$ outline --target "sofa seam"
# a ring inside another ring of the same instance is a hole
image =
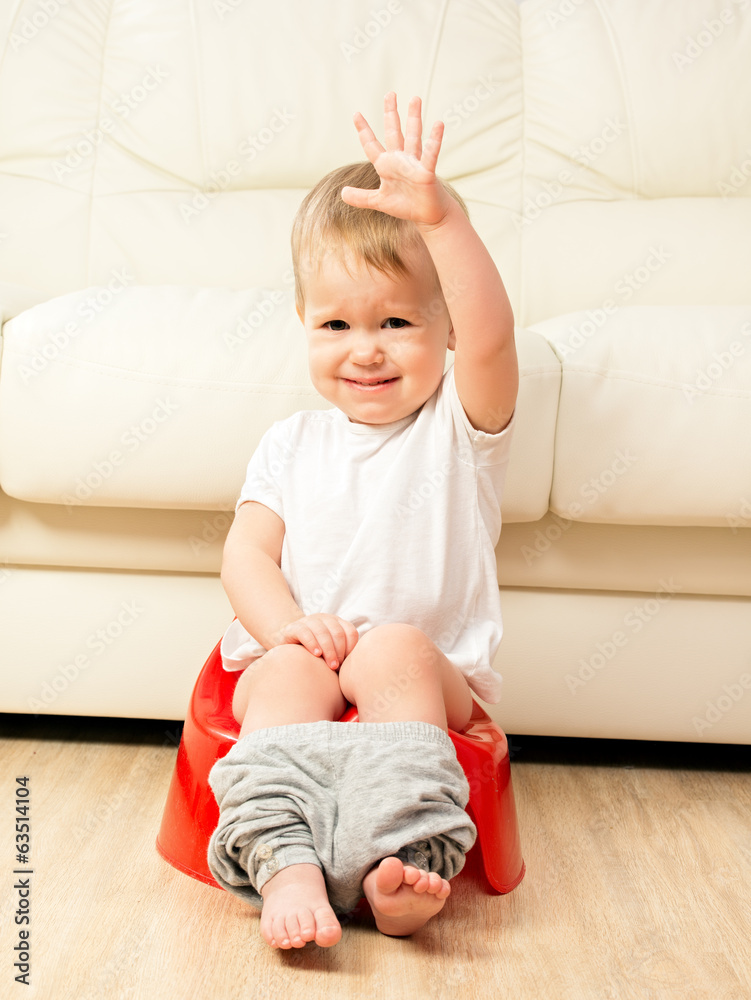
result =
[[[4,69],[6,58],[11,37],[14,33],[14,25],[22,7],[23,0],[16,0],[15,8],[9,19],[9,25],[3,48],[0,54],[0,80],[2,77],[2,73]]]
[[[668,380],[643,376],[630,375],[623,372],[591,367],[593,368],[564,368],[563,375],[570,374],[598,375],[603,378],[614,380],[637,382],[637,383],[684,391],[687,387],[694,388],[690,382],[675,382]],[[746,391],[725,389],[718,387],[713,387],[708,390],[696,390],[697,393],[744,398],[751,398],[751,390]]]
[[[99,144],[95,144],[94,155],[90,176],[90,184],[88,196],[88,217],[86,243],[86,251],[87,257],[84,272],[87,277],[87,284],[91,283],[92,236],[94,196],[99,158]],[[98,100],[97,104],[96,125],[97,130],[101,132],[103,90],[103,84],[107,54],[107,42],[112,22],[113,10],[116,0],[110,0],[106,26],[104,32],[101,52]]]
[[[205,117],[203,111],[203,99],[204,95],[203,78],[201,73],[200,50],[197,43],[197,37],[198,33],[196,21],[196,10],[194,0],[189,0],[188,5],[189,10],[195,71],[194,77],[195,81],[198,136],[198,143],[201,161],[201,190],[205,189],[207,172],[205,133]],[[195,191],[195,185],[191,186]]]
[[[624,101],[626,117],[630,124],[628,131],[632,173],[632,198],[639,198],[640,181],[638,170],[638,160],[636,153],[635,119],[630,91],[627,78],[623,71],[622,56],[616,43],[611,21],[606,14],[602,0],[595,0],[595,7],[600,16],[610,44]]]
[[[433,45],[433,50],[430,58],[425,90],[425,97],[424,104],[427,105],[431,98],[433,83],[435,76],[435,70],[443,40],[446,21],[451,0],[443,0],[442,8],[439,15],[438,24]]]
[[[184,388],[194,388],[208,391],[221,390],[237,392],[243,392],[250,388],[257,388],[280,393],[296,393],[314,396],[318,395],[315,389],[304,387],[275,385],[267,382],[248,382],[237,385],[220,380],[200,381],[196,379],[169,379],[162,376],[130,371],[126,369],[114,370],[93,363],[56,360],[52,364],[83,370],[87,368],[93,369],[92,373],[108,378],[134,382],[146,382]],[[17,358],[25,358],[34,356],[11,351],[11,355]]]

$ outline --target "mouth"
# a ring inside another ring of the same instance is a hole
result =
[[[394,378],[380,379],[362,379],[360,380],[344,379],[348,384],[362,388],[375,388],[387,385],[397,381],[399,377],[392,377]]]

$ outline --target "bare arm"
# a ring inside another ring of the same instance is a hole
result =
[[[477,429],[492,433],[500,432],[508,423],[515,408],[519,381],[518,364],[514,336],[514,318],[502,279],[487,249],[456,201],[451,198],[444,219],[435,225],[418,224],[418,228],[429,250],[443,288],[448,294],[448,306],[456,339],[454,371],[457,393],[472,425]]]
[[[281,629],[304,614],[294,601],[281,571],[281,554],[285,528],[282,519],[262,503],[248,502],[239,506],[225,544],[221,574],[221,580],[234,611],[243,627],[262,645],[267,649],[279,644]]]
[[[377,139],[362,114],[355,114],[355,124],[364,151],[378,172],[382,183],[376,191],[344,187],[342,197],[346,203],[359,207],[375,209],[415,223],[431,255],[446,299],[456,340],[455,378],[458,395],[473,427],[492,433],[501,431],[509,421],[515,407],[518,388],[518,364],[514,339],[514,319],[503,282],[484,244],[457,203],[445,189],[434,172],[443,136],[443,124],[437,121],[423,147],[420,98],[411,100],[404,137],[396,105],[396,96],[392,92],[385,97],[384,114],[385,148]]]
[[[221,580],[237,618],[246,630],[266,649],[286,643],[299,643],[314,655],[320,655],[332,669],[337,669],[355,645],[360,635],[352,624],[331,614],[305,615],[294,600],[281,570],[281,555],[285,529],[283,520],[266,505],[251,501],[242,504],[236,514],[225,544],[221,574]]]

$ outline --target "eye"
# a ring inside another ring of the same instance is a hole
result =
[[[349,328],[348,324],[342,320],[334,320],[323,323],[323,327],[332,331],[333,332],[340,332],[345,330]]]
[[[401,329],[409,325],[408,321],[401,318],[395,317],[390,317],[384,322],[384,327],[390,329]]]

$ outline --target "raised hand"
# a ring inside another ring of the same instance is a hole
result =
[[[418,224],[433,226],[440,224],[452,202],[434,172],[441,146],[444,128],[443,123],[439,121],[434,124],[428,139],[422,144],[421,98],[415,97],[410,101],[405,132],[403,136],[395,92],[391,92],[384,98],[384,126],[385,148],[379,141],[361,113],[355,113],[354,121],[363,150],[379,174],[380,188],[372,190],[346,186],[341,191],[342,200],[355,207],[374,209],[399,218],[410,220]]]

